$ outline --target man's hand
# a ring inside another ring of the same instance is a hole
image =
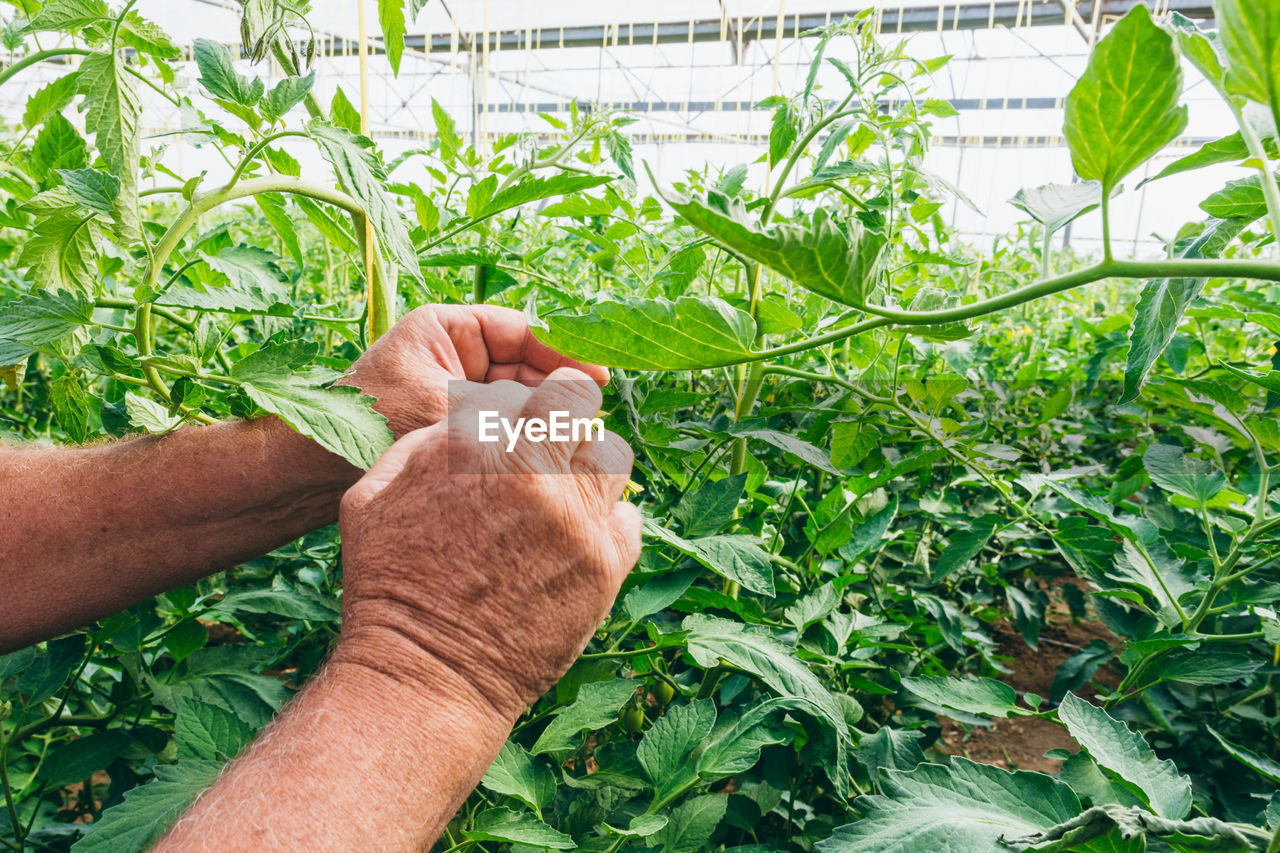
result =
[[[606,368],[584,365],[563,356],[535,339],[520,311],[495,306],[427,305],[410,312],[357,361],[351,374],[344,381],[379,399],[375,408],[385,416],[398,439],[412,430],[432,425],[442,419],[448,411],[451,391],[455,396],[466,386],[458,380],[480,383],[510,380],[533,387],[558,367],[576,367],[602,386],[609,380]]]
[[[344,626],[334,662],[354,661],[413,680],[456,676],[505,719],[512,721],[570,666],[608,611],[624,577],[639,556],[641,519],[634,505],[618,501],[631,470],[633,452],[612,432],[582,443],[521,441],[508,453],[505,442],[482,444],[476,438],[480,410],[496,411],[513,422],[519,417],[548,419],[554,410],[576,418],[593,418],[602,401],[594,378],[572,368],[561,368],[534,390],[503,380],[469,394],[442,424],[406,436],[344,498],[340,517],[344,549]]]
[[[477,390],[458,403],[447,420],[402,438],[343,498],[341,519],[344,547],[344,616],[341,636],[329,664],[197,802],[155,851],[427,851],[496,756],[517,716],[568,668],[605,615],[640,549],[640,515],[632,505],[618,502],[633,457],[616,434],[578,444],[518,442],[514,448],[477,442],[478,411],[497,411],[511,421],[520,416],[548,418],[553,410],[590,418],[600,407],[600,393],[591,376],[562,368],[533,390],[506,380]]]

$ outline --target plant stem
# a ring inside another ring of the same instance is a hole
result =
[[[271,143],[279,139],[289,137],[297,137],[310,138],[308,134],[300,131],[283,131],[265,137],[248,151],[237,166],[233,174],[224,189],[233,188],[246,170],[263,150]]]
[[[54,48],[33,53],[14,63],[0,72],[0,87],[17,73],[30,66],[51,59],[64,56],[88,56],[92,52],[84,48],[65,47],[63,48]]]
[[[1270,225],[1275,243],[1273,250],[1280,250],[1280,189],[1277,185],[1265,147],[1241,109],[1232,102],[1231,98],[1227,98],[1250,155],[1260,161],[1262,173],[1261,180],[1262,189],[1268,212]]]

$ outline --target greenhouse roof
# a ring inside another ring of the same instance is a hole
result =
[[[960,114],[935,121],[927,167],[956,186],[973,202],[948,208],[948,220],[973,236],[1006,233],[1022,216],[1005,201],[1026,182],[1071,181],[1072,170],[1062,132],[1062,102],[1084,64],[1090,45],[1134,0],[1087,2],[1071,0],[894,0],[859,4],[845,0],[656,0],[646,3],[489,0],[430,0],[410,27],[398,77],[382,54],[375,0],[365,0],[369,25],[371,131],[389,157],[433,139],[432,98],[448,109],[462,131],[480,143],[511,131],[548,131],[538,113],[565,114],[574,102],[630,112],[637,120],[628,129],[637,159],[648,164],[660,181],[677,180],[686,169],[720,169],[757,160],[767,141],[771,112],[756,106],[768,96],[795,92],[803,85],[817,46],[812,30],[864,10],[884,40],[908,39],[908,53],[921,59],[950,55],[954,59],[935,75],[931,96],[949,101]],[[1115,204],[1119,221],[1138,223],[1125,242],[1144,243],[1198,216],[1194,201],[1239,174],[1228,166],[1203,170],[1176,188],[1157,182],[1127,193]],[[318,41],[318,95],[326,101],[338,86],[358,100],[358,17],[354,3],[313,0],[309,17]],[[201,37],[239,44],[239,0],[142,0],[136,8],[166,29],[182,45]],[[1190,148],[1231,132],[1230,110],[1188,64],[1185,74],[1190,120],[1183,136],[1131,182],[1135,185]],[[29,88],[59,73],[55,67],[26,71],[0,95],[0,106],[10,118],[20,112]],[[1211,27],[1212,11],[1207,0],[1154,0],[1152,12],[1176,12]],[[145,110],[151,135],[176,130],[182,117],[158,99]],[[1074,239],[1087,248],[1100,231],[1096,216],[1078,222]],[[837,67],[824,61],[818,70],[817,91],[839,79]],[[172,157],[200,157],[167,137]],[[280,75],[263,63],[254,73]],[[827,56],[841,55],[837,41]]]

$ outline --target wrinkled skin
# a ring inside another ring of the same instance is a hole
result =
[[[366,351],[353,367],[352,373],[344,381],[379,399],[375,408],[385,416],[398,439],[415,429],[433,425],[445,417],[450,404],[483,384],[507,379],[533,387],[559,367],[574,367],[602,386],[609,379],[606,368],[583,365],[552,350],[534,339],[521,312],[496,306],[425,305],[410,312]]]
[[[477,442],[478,411],[498,410],[508,417],[547,417],[553,409],[589,419],[600,409],[601,395],[594,378],[573,368],[561,368],[534,390],[509,380],[482,387],[464,398],[445,421],[407,435],[345,495],[340,513],[344,549],[344,625],[335,660],[353,659],[386,671],[391,647],[407,642],[422,654],[414,664],[397,657],[397,677],[412,679],[435,674],[440,666],[471,684],[501,715],[513,719],[550,687],[581,652],[609,609],[625,576],[639,555],[640,515],[633,505],[618,501],[631,470],[632,451],[615,433],[579,444],[519,442],[512,454],[502,444]]]

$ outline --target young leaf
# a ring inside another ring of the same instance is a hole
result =
[[[1026,712],[1017,706],[1017,696],[1013,688],[1001,682],[988,678],[920,677],[906,677],[902,679],[902,687],[921,700],[924,705],[943,713],[959,712],[979,721],[985,716],[1005,717],[1021,715]]]
[[[126,411],[130,425],[151,434],[165,434],[175,429],[184,422],[183,416],[170,414],[167,407],[150,399],[127,391],[125,397]]]
[[[1153,177],[1142,182],[1139,186],[1176,174],[1223,163],[1238,163],[1251,156],[1241,134],[1238,131],[1225,137],[1208,142],[1196,151],[1171,163]]]
[[[984,550],[996,527],[996,522],[985,517],[977,520],[969,526],[950,535],[946,548],[942,551],[934,568],[933,581],[941,580],[976,557]]]
[[[388,176],[371,140],[363,136],[357,136],[326,122],[314,120],[308,126],[326,158],[334,168],[340,186],[358,202],[372,224],[379,246],[389,259],[417,281],[423,281],[417,257],[404,217],[386,188]]]
[[[1001,838],[1042,832],[1080,813],[1080,801],[1067,785],[1042,774],[1025,771],[1012,772],[955,757],[948,766],[923,763],[910,772],[888,770],[879,774],[881,795],[859,798],[854,805],[863,818],[836,829],[831,837],[815,846],[820,853],[922,853],[926,851],[995,851],[1003,849]]]
[[[692,853],[706,849],[712,835],[725,814],[729,797],[724,794],[709,794],[688,799],[669,813],[667,825],[658,833],[652,837],[652,841],[664,853]]]
[[[1239,220],[1243,226],[1267,215],[1267,208],[1262,183],[1262,176],[1256,174],[1245,178],[1229,181],[1222,189],[1215,192],[1201,202],[1200,208],[1213,217],[1226,220]]]
[[[1135,310],[1120,402],[1127,402],[1137,397],[1155,362],[1171,341],[1187,308],[1202,292],[1207,279],[1154,279],[1145,281]],[[1181,248],[1177,255],[1184,258],[1201,258],[1219,255],[1222,247],[1244,228],[1249,220],[1243,219],[1211,220],[1197,238]],[[1265,204],[1259,216],[1265,213]]]
[[[42,346],[64,337],[92,320],[93,302],[81,294],[67,291],[35,291],[6,305],[0,316],[0,339],[17,342],[34,347]]]
[[[775,271],[804,287],[837,302],[856,307],[861,306],[874,286],[885,244],[883,236],[866,231],[855,220],[842,227],[822,209],[816,211],[808,225],[780,224],[763,231],[754,223],[742,202],[711,190],[704,201],[678,196],[667,199],[669,204],[693,225],[730,249]]]
[[[773,114],[769,142],[769,163],[771,167],[785,159],[796,138],[796,119],[793,113],[792,105],[788,102],[784,102],[775,109]]]
[[[1280,40],[1280,3],[1275,0],[1215,0],[1214,8],[1227,69],[1225,87],[1228,92],[1238,94],[1269,107],[1274,114],[1280,114],[1280,58],[1275,49]]]
[[[685,494],[671,511],[673,516],[681,521],[684,534],[691,537],[705,536],[716,533],[733,515],[744,492],[747,477],[744,473],[707,483],[696,490]]]
[[[227,709],[195,699],[184,699],[179,702],[174,729],[174,735],[179,757],[199,759],[209,761],[226,761],[234,758],[253,736],[254,732],[246,723]]]
[[[51,750],[41,765],[39,778],[46,787],[55,789],[76,783],[105,768],[134,743],[132,738],[125,731],[114,729],[95,733],[62,744]]]
[[[612,181],[610,176],[587,176],[564,173],[545,178],[539,177],[529,177],[489,197],[474,214],[476,218],[485,217],[537,200],[556,196],[577,194]]]
[[[660,799],[673,795],[692,785],[698,777],[697,764],[692,755],[711,733],[717,717],[714,703],[708,699],[700,699],[684,705],[669,707],[646,733],[636,749],[636,759],[655,787],[655,796]]]
[[[258,106],[263,117],[270,121],[278,121],[284,118],[288,112],[303,101],[312,89],[315,79],[315,70],[304,76],[285,77],[262,97]]]
[[[121,187],[121,182],[113,174],[93,169],[81,169],[79,170],[58,170],[68,193],[79,206],[97,214],[108,217],[112,215]]]
[[[82,443],[88,436],[89,398],[78,375],[73,372],[68,372],[54,381],[50,388],[50,401],[59,426],[66,432],[69,439],[76,443]]]
[[[584,730],[600,728],[614,721],[620,708],[635,693],[636,683],[623,679],[589,683],[582,686],[575,701],[556,716],[543,732],[531,750],[533,754],[562,751],[575,748],[578,734]]]
[[[1188,457],[1184,449],[1177,446],[1157,443],[1149,446],[1143,456],[1144,465],[1152,481],[1165,490],[1188,498],[1200,505],[1206,504],[1226,486],[1226,476],[1211,463]]]
[[[690,632],[687,641],[689,654],[703,667],[715,666],[723,659],[731,665],[756,675],[773,690],[785,697],[798,697],[807,700],[819,710],[820,717],[837,735],[841,742],[847,738],[847,728],[843,714],[830,693],[810,670],[784,645],[766,631],[749,627],[741,623],[703,614],[692,614],[683,621],[682,629]]]
[[[775,595],[773,570],[768,555],[754,537],[742,534],[707,536],[690,541],[647,519],[644,526],[645,535],[659,540],[697,561],[717,574],[751,591],[770,596]]]
[[[1101,181],[1104,196],[1108,196],[1120,180],[1180,135],[1187,122],[1187,109],[1178,105],[1182,87],[1180,66],[1171,35],[1153,23],[1145,6],[1137,3],[1095,47],[1081,78],[1067,97],[1064,129],[1077,173],[1084,179]]]
[[[133,242],[141,238],[141,226],[137,211],[141,100],[136,84],[123,66],[124,60],[120,54],[95,54],[85,57],[79,68],[78,84],[83,100],[80,109],[85,112],[85,125],[107,168],[121,183],[114,208],[115,234],[122,241]]]
[[[73,846],[74,853],[113,853],[117,851],[146,849],[161,836],[197,795],[212,784],[224,766],[222,762],[187,759],[172,765],[157,765],[154,770],[155,778],[152,782],[125,792],[123,802],[105,810],[99,819],[91,824],[85,836]]]
[[[111,16],[111,12],[104,0],[51,0],[32,18],[28,27],[31,32],[54,31],[70,32],[81,29]]]
[[[1218,649],[1202,650],[1180,649],[1163,659],[1158,673],[1162,679],[1204,686],[1231,683],[1247,678],[1264,665],[1264,661],[1241,649]]]
[[[463,145],[463,140],[456,128],[455,122],[445,109],[433,98],[432,103],[432,114],[440,149],[440,155],[445,165],[452,166]]]
[[[35,92],[27,100],[22,119],[23,126],[29,130],[47,121],[52,116],[59,113],[71,103],[78,91],[79,83],[77,72],[72,72],[56,79]]]
[[[556,790],[556,777],[552,770],[539,760],[535,759],[520,745],[513,741],[507,741],[479,784],[491,791],[518,799],[537,812],[551,802]]]
[[[398,75],[405,46],[406,25],[405,12],[405,0],[377,0],[379,21],[383,36],[383,45],[394,74]]]
[[[560,850],[574,849],[577,845],[572,836],[566,835],[540,820],[532,814],[524,812],[516,812],[506,808],[489,808],[476,815],[471,828],[463,834],[472,841],[506,842],[515,845],[527,845],[533,848],[547,848]]]
[[[623,597],[623,608],[630,619],[636,623],[648,616],[659,612],[680,598],[701,573],[700,569],[693,568],[688,570],[669,572],[632,589]]]
[[[537,339],[563,353],[584,362],[625,369],[646,370],[690,370],[738,363],[749,359],[757,326],[750,315],[715,297],[681,297],[673,302],[664,298],[600,302],[584,314],[526,315]]]
[[[1172,761],[1158,759],[1142,737],[1101,709],[1071,694],[1067,694],[1059,707],[1059,718],[1086,753],[1158,814],[1166,818],[1181,819],[1189,813],[1192,803],[1190,779],[1181,775]]]
[[[347,385],[330,385],[335,376],[329,371],[318,368],[301,369],[311,359],[302,355],[300,346],[296,343],[268,344],[232,366],[231,377],[242,384],[250,399],[264,410],[278,416],[299,432],[360,467],[367,469],[391,446],[393,438],[386,424],[386,418],[373,409],[374,399]]]
[[[331,102],[330,113],[330,121],[336,126],[344,129],[355,135],[360,135],[361,119],[359,110],[355,107],[347,96],[341,86],[337,86]]]
[[[1068,184],[1049,184],[1019,190],[1009,202],[1043,225],[1048,232],[1053,234],[1078,217],[1099,207],[1102,199],[1100,183],[1095,180]]]
[[[27,278],[44,290],[92,293],[99,291],[97,261],[105,233],[95,214],[84,215],[65,188],[58,188],[37,196],[25,208],[37,215],[34,234],[23,246],[17,263],[28,267]]]
[[[254,107],[263,97],[265,86],[260,78],[249,79],[235,71],[232,58],[229,49],[221,43],[198,37],[193,44],[193,54],[200,72],[199,82],[212,97],[248,108]]]

